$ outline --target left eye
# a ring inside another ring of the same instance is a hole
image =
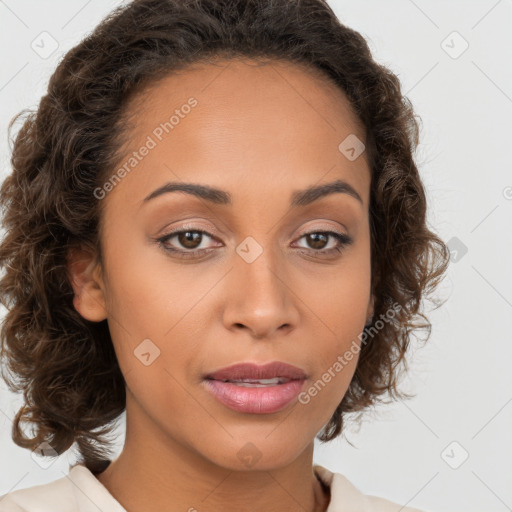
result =
[[[316,231],[305,234],[298,239],[309,237],[308,242],[309,244],[313,243],[313,250],[324,250],[321,252],[329,253],[333,250],[338,250],[345,245],[351,244],[351,238],[347,235],[332,231]],[[335,247],[325,250],[326,241],[330,238],[334,238],[337,242],[337,246],[336,244]]]
[[[175,231],[156,240],[166,250],[180,257],[187,258],[193,257],[200,253],[206,253],[211,252],[212,248],[201,248],[200,246],[205,236],[212,239],[216,238],[204,230],[187,229]],[[301,236],[298,240],[306,239],[310,247],[302,247],[303,251],[310,252],[320,255],[330,254],[334,252],[341,252],[342,248],[352,243],[352,238],[348,235],[332,231],[312,231]],[[175,237],[183,249],[174,247],[168,243]],[[337,242],[334,247],[324,249],[328,244],[328,240],[334,238]]]

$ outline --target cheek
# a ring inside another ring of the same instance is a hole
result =
[[[314,414],[324,415],[324,421],[328,421],[346,393],[356,369],[361,345],[361,334],[364,328],[368,303],[368,295],[367,290],[356,278],[354,286],[349,285],[352,278],[344,280],[342,289],[335,282],[331,283],[327,294],[310,297],[310,301],[316,301],[316,307],[315,311],[319,311],[318,317],[313,320],[317,327],[312,345],[315,359],[318,361],[315,367],[316,372],[302,398],[302,403],[307,404],[315,410]]]
[[[307,304],[315,314],[311,318],[316,326],[314,340],[315,354],[319,361],[317,377],[320,381],[311,392],[317,394],[319,401],[328,401],[334,409],[343,397],[350,383],[357,365],[361,343],[361,335],[365,325],[370,298],[371,272],[369,252],[369,245],[362,244],[361,248],[347,256],[336,270],[331,273],[317,286],[313,287],[310,282],[307,296]],[[304,281],[303,286],[305,291],[308,283]]]
[[[201,272],[197,265],[179,265],[165,254],[164,250],[144,239],[142,233],[132,240],[128,235],[120,236],[124,228],[120,228],[114,237],[109,240],[108,264],[109,270],[108,281],[110,313],[115,320],[114,327],[119,328],[115,323],[122,324],[125,336],[128,331],[134,338],[147,337],[151,334],[158,338],[163,338],[184,315],[199,302],[215,282],[215,272]]]
[[[305,275],[297,276],[294,291],[303,300],[307,307],[304,311],[317,326],[316,331],[318,335],[317,342],[323,344],[324,353],[332,355],[333,351],[344,351],[346,345],[357,339],[365,325],[371,292],[371,272],[369,252],[364,247],[360,250],[353,251],[337,265],[329,269],[325,268],[313,275]]]
[[[112,250],[109,255],[109,327],[119,364],[129,387],[139,396],[152,400],[158,397],[165,403],[171,400],[180,400],[180,392],[171,394],[169,390],[176,389],[177,382],[183,382],[194,356],[200,349],[201,340],[205,337],[204,329],[205,321],[212,305],[208,294],[225,272],[205,267],[200,272],[197,265],[174,266],[155,247],[149,248],[141,244],[138,250],[134,242],[130,251],[122,249],[128,245],[122,240],[116,245],[112,239],[111,247],[116,247],[119,254]],[[113,261],[119,262],[112,266]]]

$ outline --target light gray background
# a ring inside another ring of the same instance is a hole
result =
[[[405,403],[397,403],[367,415],[361,430],[352,427],[348,435],[355,448],[340,440],[317,446],[315,462],[346,475],[362,492],[383,496],[398,502],[436,512],[497,512],[512,510],[512,376],[511,367],[512,289],[512,141],[512,0],[453,1],[399,0],[333,0],[329,2],[343,23],[361,32],[367,39],[376,59],[397,73],[422,122],[421,142],[416,157],[428,191],[430,224],[446,242],[454,237],[468,249],[465,255],[452,242],[453,258],[447,278],[438,292],[449,299],[441,309],[431,313],[433,329],[429,345],[416,351],[403,389],[417,393],[417,397]],[[6,127],[13,115],[25,107],[35,108],[60,57],[90,31],[119,2],[94,0],[28,1],[0,0],[0,118],[1,128],[0,151],[2,180],[10,170]],[[45,469],[32,459],[30,451],[17,447],[10,439],[11,419],[21,404],[21,399],[7,392],[3,381],[0,394],[0,495],[10,491],[48,482],[65,475],[76,456],[69,451]],[[40,34],[46,30],[60,45],[53,54],[44,60],[31,47],[33,40],[42,47]],[[119,421],[119,451],[123,442],[124,414]],[[466,40],[470,47],[458,56]]]

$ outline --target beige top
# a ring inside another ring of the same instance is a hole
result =
[[[48,483],[14,491],[0,496],[0,512],[126,512],[119,502],[114,498],[103,484],[83,465],[77,464],[70,468],[68,475]],[[315,474],[330,489],[331,497],[327,512],[425,512],[415,508],[405,507],[382,498],[363,494],[340,473],[334,473],[319,465],[314,465]]]

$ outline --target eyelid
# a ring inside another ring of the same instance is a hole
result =
[[[207,233],[210,236],[219,238],[227,236],[226,235],[211,225],[201,225],[199,221],[192,221],[184,220],[183,223],[171,228],[165,228],[162,230],[162,234],[156,236],[159,238],[184,231],[199,231]]]
[[[337,226],[330,225],[318,226],[314,225],[301,229],[298,236],[303,236],[313,232],[331,231],[335,232],[340,235],[348,235],[348,231],[343,224],[337,223],[336,222]],[[343,227],[340,230],[340,224]]]

